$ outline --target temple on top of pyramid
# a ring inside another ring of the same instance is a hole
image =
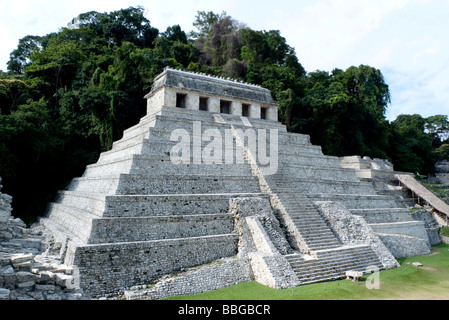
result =
[[[308,135],[287,132],[285,125],[278,121],[278,107],[268,90],[258,86],[222,78],[166,68],[154,81],[151,92],[145,96],[148,102],[147,114],[134,126],[125,130],[122,138],[114,142],[111,150],[102,153],[96,163],[87,166],[83,176],[73,179],[66,189],[59,192],[39,223],[49,237],[48,252],[76,270],[81,288],[88,294],[96,296],[123,291],[131,286],[157,281],[161,277],[201,266],[205,268],[190,273],[196,280],[178,277],[166,295],[209,290],[253,280],[274,288],[284,288],[345,277],[346,271],[371,272],[373,266],[379,270],[400,266],[394,258],[430,253],[430,230],[424,223],[413,218],[403,188],[397,185],[391,170],[381,175],[386,180],[372,181],[365,176],[359,177],[360,158],[343,159],[323,154],[320,146],[312,145]],[[186,161],[174,162],[171,156],[180,142],[189,150],[207,150],[211,143],[223,149],[216,161],[195,161],[195,152],[187,154]],[[263,170],[267,157],[258,157],[260,149],[270,150],[276,142],[276,170],[268,174]],[[239,132],[244,131],[257,139],[257,150],[245,147]],[[236,155],[238,150],[243,152],[245,161],[220,161],[229,154]],[[174,140],[173,132],[187,133],[188,139]],[[267,141],[266,131],[276,131],[276,141]],[[229,137],[218,145],[209,136]]]
[[[187,72],[169,68],[165,68],[163,72],[155,78],[151,92],[144,97],[147,99],[147,115],[155,112],[164,106],[206,111],[217,113],[236,115],[252,118],[271,120],[278,121],[278,106],[274,101],[269,90],[258,86],[232,80],[228,78],[212,77],[204,74]]]

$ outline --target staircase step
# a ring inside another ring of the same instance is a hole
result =
[[[374,265],[380,269],[384,268],[375,253],[369,246],[359,246],[357,247],[343,247],[327,250],[318,251],[315,253],[318,258],[305,260],[301,255],[290,255],[286,257],[301,283],[304,284],[327,281],[344,277],[346,271],[353,270],[365,272],[368,266]]]

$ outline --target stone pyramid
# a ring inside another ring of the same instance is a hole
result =
[[[81,287],[92,296],[116,292],[136,284],[146,283],[163,275],[223,258],[235,256],[246,261],[252,268],[252,277],[262,283],[275,287],[284,287],[344,277],[347,270],[366,271],[368,266],[383,269],[399,266],[390,251],[361,215],[384,215],[385,226],[392,225],[397,214],[410,223],[404,206],[388,195],[379,195],[370,183],[359,179],[352,168],[342,168],[339,158],[322,155],[321,147],[312,145],[307,135],[289,133],[277,118],[278,108],[267,89],[233,80],[166,68],[155,80],[151,92],[145,97],[148,102],[147,114],[133,127],[126,130],[122,138],[114,143],[112,149],[101,154],[98,162],[87,167],[82,177],[75,178],[65,190],[59,192],[55,201],[48,206],[47,215],[39,221],[53,238],[51,252],[58,254],[65,264],[76,266],[79,271]],[[411,242],[425,243],[426,239],[413,234],[407,236]]]

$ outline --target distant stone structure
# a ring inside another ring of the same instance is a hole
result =
[[[312,145],[308,135],[288,133],[277,117],[278,108],[267,89],[233,80],[167,68],[155,80],[151,91],[147,96],[147,113],[136,126],[126,129],[122,138],[114,143],[112,149],[101,154],[97,163],[87,166],[83,176],[73,180],[66,190],[60,192],[39,223],[46,237],[48,254],[57,255],[63,264],[79,269],[79,285],[85,294],[92,296],[123,294],[130,299],[152,299],[173,295],[194,293],[252,280],[274,288],[284,288],[345,277],[347,271],[366,272],[400,266],[394,256],[425,254],[430,252],[430,245],[423,222],[413,220],[404,202],[388,192],[379,192],[372,182],[358,176],[355,164],[335,157],[322,155],[321,147]],[[154,287],[139,286],[150,282],[157,282]],[[180,273],[175,279],[168,276]]]
[[[436,181],[437,182],[441,184],[449,185],[449,161],[447,160],[440,160],[442,161],[438,161],[435,165],[435,172],[434,177]]]
[[[414,208],[416,200],[407,188],[398,180],[398,175],[410,176],[414,183],[420,185],[410,174],[398,172],[395,172],[393,166],[389,161],[382,159],[372,159],[368,157],[352,156],[340,158],[341,163],[343,167],[354,169],[358,177],[363,181],[370,182],[378,195],[390,196],[401,206],[392,210],[363,210],[358,212],[366,221],[375,232],[379,236],[395,257],[404,257],[425,254],[429,253],[430,246],[440,243],[438,233],[439,227],[434,218],[430,213],[411,214],[409,208]]]

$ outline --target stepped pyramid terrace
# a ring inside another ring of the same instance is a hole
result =
[[[166,68],[154,81],[151,92],[147,94],[147,113],[138,124],[126,130],[120,140],[114,143],[111,150],[102,153],[96,163],[88,166],[82,176],[74,179],[66,189],[59,192],[54,202],[49,204],[46,215],[38,221],[51,239],[49,253],[57,255],[63,263],[74,267],[79,277],[79,283],[85,292],[93,296],[120,292],[130,287],[155,281],[165,275],[172,274],[210,263],[209,273],[201,271],[201,281],[189,284],[180,282],[176,292],[185,292],[186,287],[198,286],[205,290],[252,280],[276,288],[284,288],[345,277],[345,271],[370,271],[399,267],[396,257],[429,254],[431,242],[423,221],[413,219],[401,193],[382,192],[378,182],[361,176],[356,166],[360,161],[323,155],[320,147],[311,144],[309,136],[287,132],[286,127],[278,121],[278,107],[267,88],[228,79]]]

